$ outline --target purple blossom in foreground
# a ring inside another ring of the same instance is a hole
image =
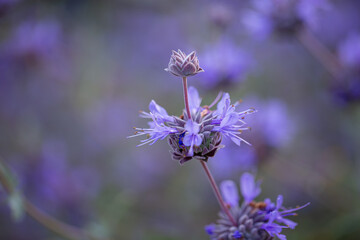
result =
[[[238,47],[231,41],[227,39],[223,39],[215,44],[208,46],[206,50],[202,56],[202,65],[207,69],[201,77],[203,85],[208,88],[213,88],[224,85],[228,85],[243,81],[246,77],[248,71],[253,62],[249,55],[244,52],[243,50]]]
[[[228,180],[223,182],[221,185],[221,191],[224,199],[228,206],[229,210],[236,222],[236,226],[234,226],[225,213],[221,212],[219,214],[220,219],[218,220],[216,224],[211,224],[205,227],[206,232],[210,235],[210,239],[215,240],[233,240],[237,239],[250,240],[270,240],[276,237],[281,240],[286,240],[286,236],[281,233],[284,228],[294,229],[297,224],[285,217],[297,215],[294,212],[307,206],[311,203],[308,203],[300,207],[289,209],[282,207],[283,199],[282,194],[278,196],[276,203],[272,203],[270,199],[266,199],[262,202],[255,202],[254,199],[260,194],[261,190],[258,183],[255,182],[254,176],[248,173],[244,173],[241,178],[240,184],[242,193],[244,200],[241,206],[239,204],[239,200],[238,191],[234,182]]]
[[[188,92],[189,94],[189,102],[191,117],[188,117],[184,109],[182,116],[169,116],[164,108],[158,105],[152,100],[149,107],[150,112],[141,112],[140,116],[144,118],[150,118],[149,128],[135,128],[136,132],[132,137],[145,135],[147,138],[141,141],[141,145],[148,144],[152,144],[159,140],[163,140],[167,137],[172,150],[171,153],[174,160],[179,160],[181,164],[194,158],[205,161],[210,157],[213,157],[218,149],[222,147],[221,142],[222,136],[229,137],[232,141],[238,145],[242,142],[248,143],[239,136],[243,130],[248,130],[243,120],[246,115],[256,112],[253,108],[240,112],[236,111],[237,103],[231,104],[229,93],[224,93],[215,110],[211,110],[212,106],[216,104],[217,99],[209,106],[200,106],[201,100],[197,91],[194,87],[190,87]]]
[[[304,26],[312,28],[316,28],[318,23],[318,17],[319,11],[328,9],[330,5],[326,0],[252,0],[253,9],[247,10],[244,14],[242,19],[243,23],[250,33],[256,37],[261,39],[266,37],[273,32],[282,35],[286,35],[295,33],[299,29]]]

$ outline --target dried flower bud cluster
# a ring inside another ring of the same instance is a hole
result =
[[[194,51],[187,55],[183,52],[179,49],[178,52],[174,51],[172,51],[172,53],[169,64],[168,63],[168,68],[165,68],[165,71],[167,71],[171,73],[176,76],[183,77],[192,76],[200,72],[201,72],[205,71],[199,66],[199,61],[196,55],[196,52]]]

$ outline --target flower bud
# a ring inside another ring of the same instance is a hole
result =
[[[200,72],[201,72],[205,71],[199,66],[199,61],[196,55],[196,52],[194,51],[187,55],[183,52],[179,49],[178,52],[174,51],[172,51],[172,53],[169,64],[168,63],[168,68],[165,68],[165,71],[167,71],[171,73],[176,76],[183,77],[192,76]]]

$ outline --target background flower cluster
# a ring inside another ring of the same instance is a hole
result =
[[[126,0],[93,2],[60,0],[52,1],[0,0],[0,157],[12,170],[24,195],[36,205],[57,218],[108,239],[152,239],[161,240],[204,239],[208,237],[202,226],[217,218],[218,206],[197,161],[191,161],[181,167],[169,155],[166,141],[160,141],[152,146],[136,147],[136,142],[125,137],[132,134],[132,126],[143,126],[144,120],[138,118],[138,110],[147,110],[149,101],[153,99],[173,115],[180,115],[183,108],[182,87],[179,79],[162,70],[167,66],[171,50],[183,49],[187,54],[196,49],[201,66],[205,72],[189,78],[189,85],[197,87],[204,103],[211,103],[220,90],[229,92],[233,101],[240,100],[241,109],[255,108],[259,111],[245,120],[252,129],[241,134],[252,146],[243,144],[240,148],[226,139],[222,142],[227,148],[220,149],[214,158],[209,158],[209,165],[218,181],[231,179],[237,182],[243,172],[251,172],[264,178],[259,199],[276,199],[279,192],[285,197],[287,206],[295,207],[299,203],[311,202],[310,206],[302,210],[296,221],[301,222],[296,231],[285,231],[288,239],[345,240],[358,239],[359,233],[360,152],[358,147],[360,140],[360,4],[357,0],[301,1],[277,1],[292,3],[280,10],[255,1],[226,0],[222,1],[188,0],[177,3],[161,0],[146,1]],[[0,239],[28,240],[39,239],[61,239],[27,216],[19,222],[12,222],[4,191],[0,191]],[[337,59],[337,64],[321,61],[298,34],[302,26]]]

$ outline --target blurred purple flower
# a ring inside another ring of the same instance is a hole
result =
[[[211,22],[212,22],[217,26],[221,28],[224,28],[228,26],[233,18],[234,13],[231,8],[231,7],[226,5],[221,2],[217,2],[210,4],[208,8],[208,14]]]
[[[319,11],[329,9],[330,5],[326,0],[257,0],[251,0],[253,9],[245,11],[242,18],[242,21],[245,26],[253,36],[259,39],[265,39],[270,33],[274,32],[281,35],[286,35],[295,33],[300,28],[303,26],[308,27],[313,29],[317,27]]]
[[[60,25],[56,21],[52,20],[45,21],[28,21],[23,23],[17,27],[13,33],[12,37],[8,41],[7,46],[8,50],[12,52],[15,56],[31,60],[35,59],[35,60],[39,59],[44,60],[54,56],[58,52],[58,48],[60,44],[60,40],[62,37],[62,33]]]
[[[338,48],[338,52],[339,58],[343,66],[347,68],[354,69],[360,72],[360,33],[358,32],[354,32],[350,34],[349,34],[345,40],[340,44]]]
[[[215,159],[209,163],[213,170],[214,175],[222,179],[228,178],[230,174],[235,174],[237,175],[239,171],[248,171],[253,169],[256,167],[257,159],[255,149],[254,147],[244,147],[240,148],[236,145],[232,144],[230,139],[223,139],[222,143],[225,147],[214,156]]]
[[[311,203],[308,203],[302,206],[288,210],[282,206],[283,197],[279,194],[276,205],[270,201],[264,202],[253,202],[254,198],[260,193],[260,188],[255,182],[254,176],[248,173],[244,173],[241,178],[241,191],[245,199],[241,206],[238,198],[236,184],[233,182],[228,180],[222,183],[221,191],[225,200],[229,205],[229,209],[231,213],[236,221],[236,225],[235,227],[229,219],[227,215],[222,212],[219,213],[220,218],[216,224],[210,224],[205,228],[207,232],[212,240],[230,240],[243,238],[245,240],[250,240],[254,239],[265,240],[275,236],[281,239],[286,239],[286,236],[281,234],[283,228],[293,228],[298,224],[284,217],[289,216],[293,216],[297,214],[293,213],[309,205]]]
[[[250,138],[253,138],[253,142],[257,142],[257,147],[261,144],[272,147],[282,147],[288,144],[295,135],[296,128],[295,119],[291,117],[286,105],[284,102],[278,99],[261,100],[256,98],[247,98],[243,104],[253,107],[259,110],[260,117],[256,118],[249,117],[254,124],[252,126],[252,133]]]
[[[203,51],[204,52],[201,56],[202,64],[206,70],[200,77],[202,81],[204,87],[208,88],[212,88],[217,87],[224,85],[229,85],[243,81],[245,79],[248,72],[253,64],[253,61],[249,54],[241,49],[233,42],[229,39],[224,38],[218,42],[212,45],[208,45]]]
[[[333,87],[333,91],[339,103],[345,104],[360,100],[360,32],[351,32],[343,42],[341,42],[338,48],[338,53],[339,59],[343,67],[344,72],[343,77],[340,82],[339,80]]]
[[[77,206],[85,201],[96,197],[101,185],[99,173],[96,167],[92,166],[88,161],[86,165],[71,166],[68,160],[67,146],[60,140],[47,140],[43,145],[41,154],[38,159],[28,159],[19,166],[15,165],[15,168],[19,174],[20,181],[25,192],[30,194],[31,199],[34,199],[37,204],[43,204],[49,207],[61,208],[61,206]]]

